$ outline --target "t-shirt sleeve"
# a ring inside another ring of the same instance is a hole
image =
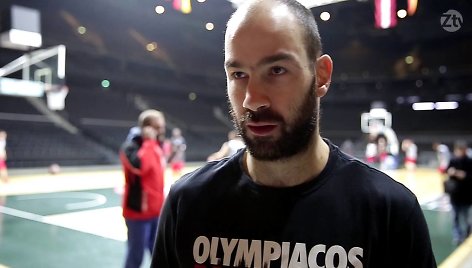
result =
[[[428,227],[423,213],[417,199],[415,202],[408,217],[404,223],[401,223],[391,235],[393,240],[392,247],[394,261],[398,261],[398,263],[391,267],[415,268],[420,267],[424,268],[437,267],[432,249]]]
[[[159,219],[159,223],[157,235],[153,252],[152,259],[151,267],[166,268],[172,268],[179,267],[175,253],[175,212],[172,203],[172,197],[170,194],[165,202]]]

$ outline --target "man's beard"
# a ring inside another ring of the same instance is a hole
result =
[[[315,83],[314,78],[311,86],[303,100],[302,105],[293,111],[296,116],[292,122],[287,123],[280,114],[273,111],[269,108],[256,111],[247,110],[243,117],[238,121],[234,112],[230,104],[230,110],[233,118],[233,122],[244,141],[250,154],[256,159],[268,161],[281,160],[292,156],[307,150],[309,143],[313,140],[314,133],[318,126],[318,105],[314,89]],[[277,122],[281,128],[281,134],[279,138],[267,137],[260,137],[250,138],[247,133],[247,129],[246,125],[248,121],[253,122],[266,121]]]

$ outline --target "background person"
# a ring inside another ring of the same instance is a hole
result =
[[[372,134],[369,133],[367,137],[368,141],[366,146],[365,153],[364,158],[365,156],[365,162],[369,164],[370,165],[374,165],[378,163],[380,161],[378,160],[377,145],[376,136]]]
[[[412,139],[404,139],[402,142],[401,146],[402,150],[405,154],[404,163],[405,168],[409,171],[414,171],[416,168],[417,164],[418,150],[417,146]]]
[[[436,153],[436,157],[438,162],[438,166],[437,168],[439,173],[444,174],[445,174],[451,157],[451,154],[448,146],[439,142],[434,142],[433,145],[433,149]]]
[[[212,161],[222,159],[222,158],[230,156],[234,154],[240,149],[244,148],[245,146],[244,142],[235,130],[231,130],[228,134],[228,141],[224,142],[221,147],[220,150],[208,156],[207,161]]]
[[[464,141],[457,141],[454,146],[454,156],[450,161],[449,165],[446,171],[448,177],[449,183],[453,184],[447,191],[450,197],[450,201],[453,209],[453,241],[456,245],[462,243],[471,233],[472,224],[470,221],[470,210],[472,203],[472,159],[468,157],[466,153],[467,149],[467,143]]]
[[[170,140],[171,152],[168,161],[170,163],[174,178],[180,176],[182,171],[185,166],[185,154],[187,147],[185,139],[182,135],[180,128],[172,128],[172,135]]]
[[[125,175],[125,189],[123,199],[123,213],[128,231],[127,234],[127,251],[125,263],[125,268],[139,268],[141,264],[146,250],[152,253],[159,217],[164,199],[164,185],[165,157],[160,147],[160,140],[163,140],[165,133],[165,120],[164,116],[161,112],[154,110],[146,110],[140,114],[138,120],[140,131],[132,130],[135,133],[130,135],[122,146],[120,153],[120,157]]]

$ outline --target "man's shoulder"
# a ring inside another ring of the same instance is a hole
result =
[[[347,184],[349,189],[358,191],[358,194],[362,194],[368,198],[372,198],[402,203],[405,202],[410,204],[416,202],[416,197],[412,191],[400,182],[398,180],[399,178],[395,179],[393,178],[394,172],[388,174],[367,164],[366,164],[359,160],[351,158],[344,158],[345,164],[341,166],[339,170],[337,170],[336,175],[345,178],[345,184]]]
[[[384,217],[387,213],[394,221],[404,221],[412,216],[417,214],[419,210],[419,204],[415,194],[408,188],[399,181],[394,179],[390,176],[395,174],[386,173],[359,161],[353,160],[335,174],[334,175],[338,177],[343,181],[334,180],[335,182],[331,188],[339,195],[344,196],[346,200],[350,200],[354,206],[361,205],[365,205],[372,210],[370,215],[373,217]]]
[[[199,192],[210,189],[213,187],[225,187],[229,181],[233,180],[241,175],[241,171],[238,164],[238,159],[231,157],[216,161],[212,161],[207,163],[201,167],[183,176],[172,185],[171,190],[171,195],[176,195],[185,194],[191,192],[199,193]]]

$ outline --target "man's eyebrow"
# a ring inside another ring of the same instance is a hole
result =
[[[284,60],[295,61],[295,57],[291,54],[282,52],[277,54],[268,56],[260,60],[257,64],[257,66],[265,65]],[[235,60],[231,60],[231,59],[225,62],[225,68],[241,68],[243,64]]]
[[[242,64],[235,60],[227,60],[229,61],[225,61],[225,68],[241,68],[242,66]]]
[[[295,57],[291,54],[282,52],[283,53],[280,53],[266,57],[260,60],[257,65],[265,65],[273,63],[279,61],[287,60],[291,61],[295,61]]]

